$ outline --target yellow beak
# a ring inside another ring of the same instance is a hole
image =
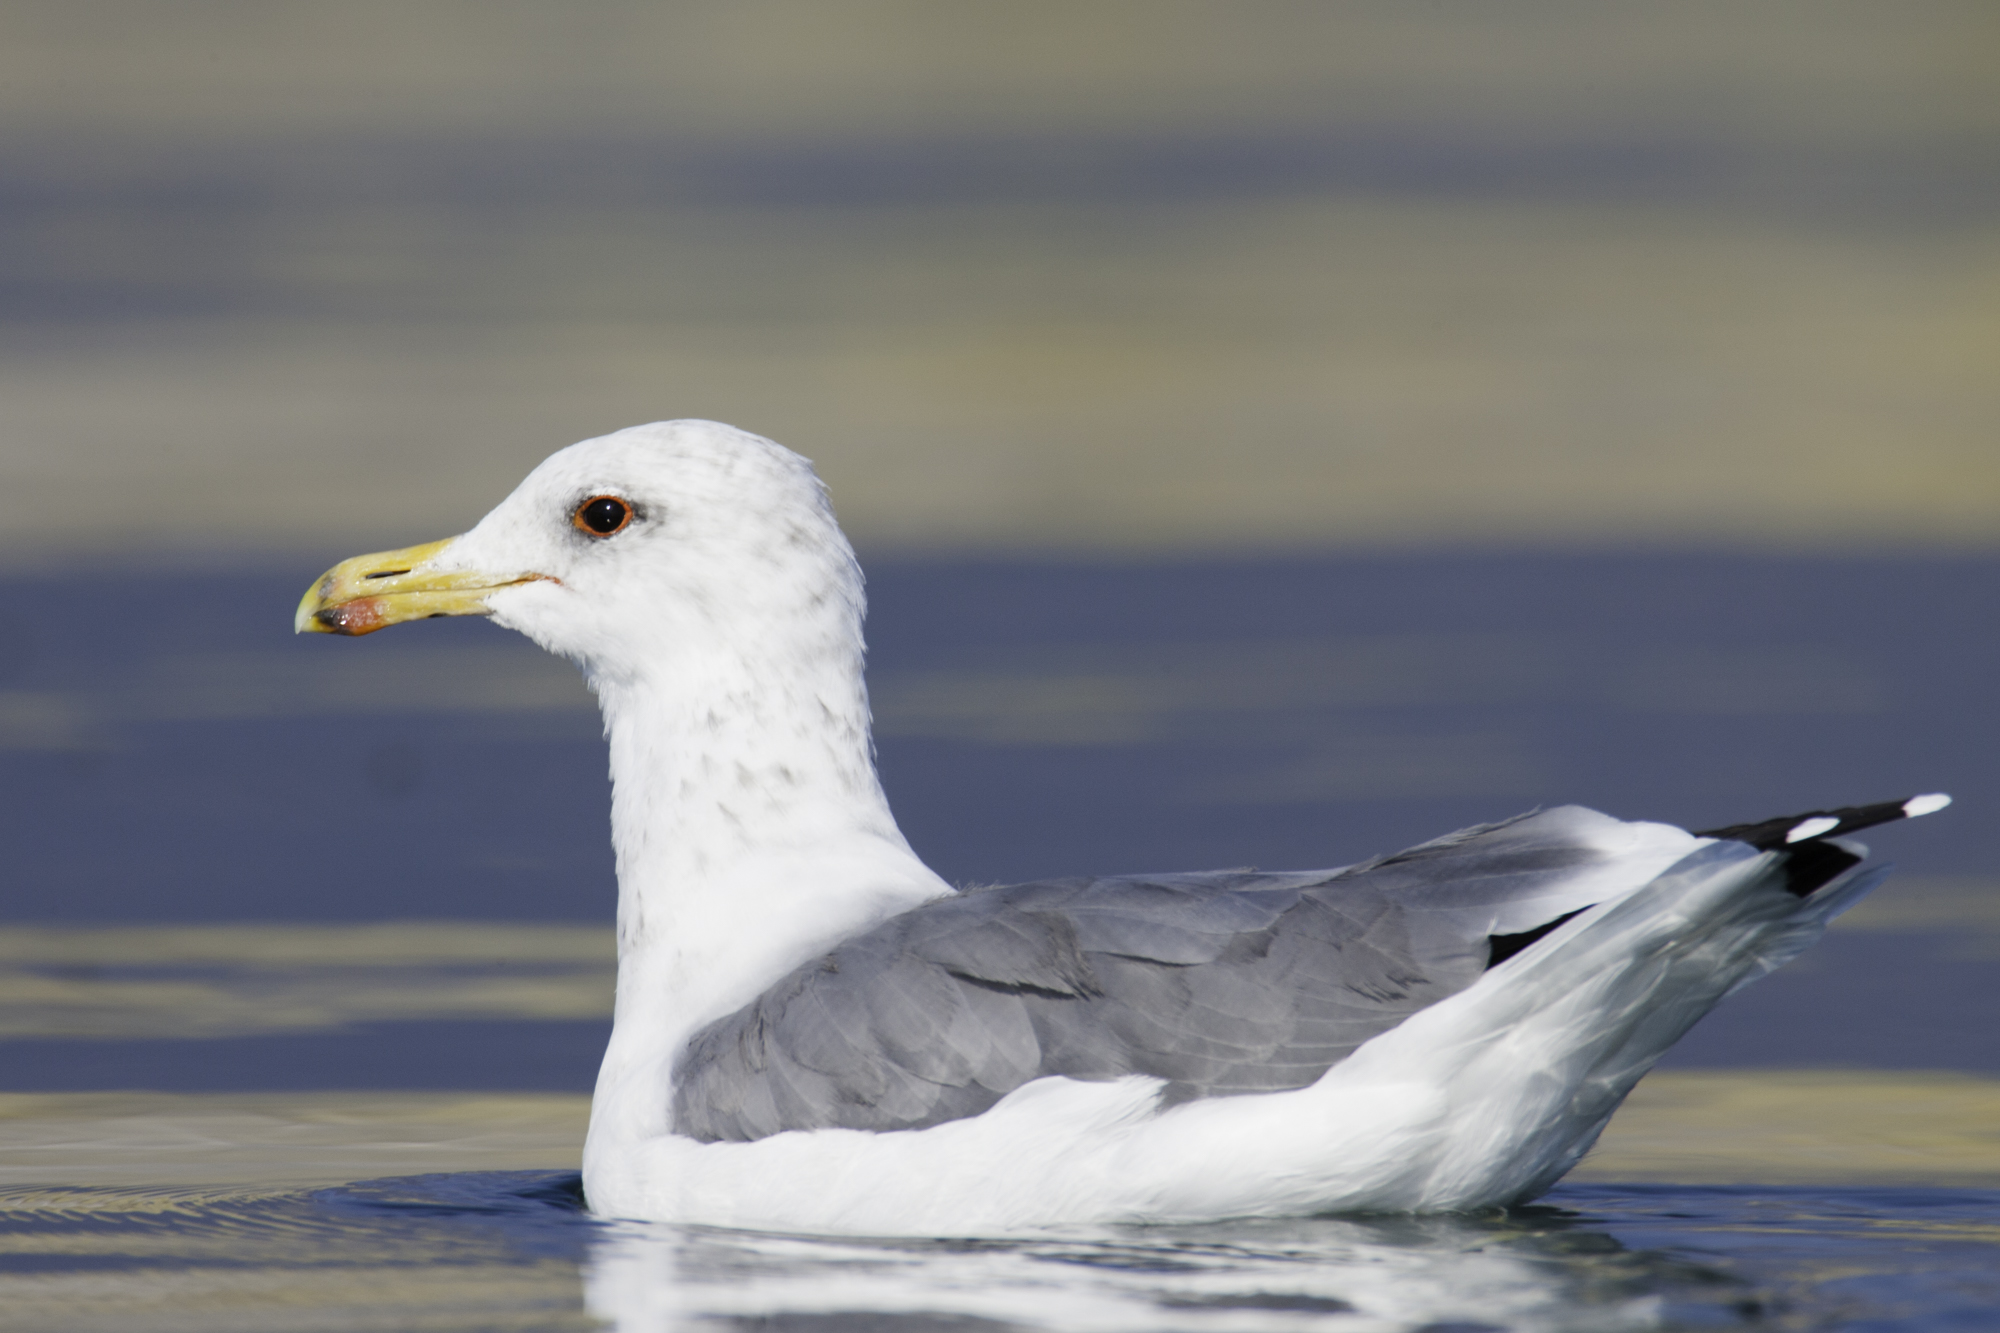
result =
[[[490,614],[485,599],[497,589],[548,578],[544,575],[531,574],[498,581],[475,571],[434,569],[430,564],[456,541],[457,537],[394,551],[358,556],[339,563],[319,578],[300,601],[295,617],[295,631],[361,635],[399,622],[444,616]]]

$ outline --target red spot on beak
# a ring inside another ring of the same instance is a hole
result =
[[[380,600],[373,598],[361,598],[338,605],[321,609],[314,614],[314,619],[328,631],[341,635],[358,636],[375,631],[390,623],[383,614]]]

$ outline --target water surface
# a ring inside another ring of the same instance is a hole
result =
[[[6,1191],[0,1250],[10,1329],[405,1329],[1190,1330],[1590,1330],[1693,1328],[1984,1329],[2000,1299],[2000,1193],[1959,1189],[1745,1189],[1571,1185],[1534,1207],[1484,1217],[1266,1220],[1191,1227],[1092,1229],[1005,1240],[868,1241],[593,1221],[581,1208],[574,1174],[519,1171],[387,1178],[312,1190],[149,1191],[76,1188]]]
[[[1906,871],[1800,961],[1722,1005],[1647,1079],[1572,1180],[1536,1207],[1477,1219],[1302,1219],[932,1243],[831,1240],[599,1222],[580,1210],[574,1173],[612,990],[607,795],[599,724],[571,670],[485,623],[437,622],[355,642],[289,636],[289,607],[318,568],[15,577],[0,584],[0,1260],[7,1326],[46,1330],[295,1328],[1270,1329],[1975,1328],[2000,1299],[2000,899],[1986,846],[2000,638],[1980,615],[2000,572],[1992,559],[1472,554],[1155,564],[872,561],[871,673],[886,784],[915,846],[948,877],[968,883],[1083,871],[1341,864],[1517,810],[1568,800],[1699,827],[1943,787],[1960,797],[1952,811],[1869,836]]]

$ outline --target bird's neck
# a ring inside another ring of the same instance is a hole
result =
[[[614,1051],[631,1061],[655,1064],[697,1028],[746,1004],[784,974],[858,932],[950,889],[917,859],[897,828],[874,769],[857,625],[850,636],[828,633],[804,642],[762,636],[741,651],[723,645],[665,658],[659,672],[637,680],[593,679],[606,719],[613,784],[613,830],[619,882],[618,926],[620,970]]]

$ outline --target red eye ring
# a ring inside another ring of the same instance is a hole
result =
[[[609,494],[601,494],[590,497],[579,504],[573,514],[572,525],[593,538],[605,538],[616,534],[629,525],[635,515],[631,505],[621,497]]]

